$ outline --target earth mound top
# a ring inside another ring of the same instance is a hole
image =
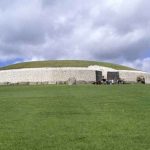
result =
[[[134,69],[129,67],[116,64],[114,64],[106,62],[91,61],[79,60],[49,60],[45,61],[37,61],[25,62],[14,64],[7,66],[1,67],[0,70],[7,70],[14,69],[31,68],[36,68],[53,67],[87,67],[92,65],[96,65],[100,66],[107,67],[118,70],[136,70]]]

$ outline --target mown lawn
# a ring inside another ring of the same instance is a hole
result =
[[[0,89],[0,150],[150,150],[150,85],[130,85],[108,86],[81,85],[79,86],[61,86],[52,85],[48,86],[1,86]]]

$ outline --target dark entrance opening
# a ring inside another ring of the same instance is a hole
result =
[[[102,72],[100,71],[96,71],[96,82],[99,81],[101,81],[102,77]]]
[[[107,80],[113,80],[117,81],[119,78],[119,72],[107,72]]]

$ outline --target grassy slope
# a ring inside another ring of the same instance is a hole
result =
[[[88,61],[74,60],[53,60],[49,61],[40,61],[26,62],[12,65],[0,68],[0,70],[14,69],[27,68],[32,68],[49,67],[86,67],[90,65],[98,65],[102,66],[109,67],[120,70],[133,70],[133,69],[128,67],[115,64],[108,63],[104,62]]]
[[[0,149],[3,150],[67,150],[140,150],[148,150],[150,147],[149,138],[150,140],[150,99],[149,101],[150,93],[149,91],[150,87],[149,85],[135,85],[113,86],[95,86],[91,85],[77,86],[51,86],[6,86],[0,87]]]

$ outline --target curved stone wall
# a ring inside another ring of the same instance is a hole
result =
[[[136,82],[138,76],[144,76],[145,80],[145,83],[150,84],[150,73],[140,71],[124,70],[116,70],[111,68],[105,67],[95,65],[87,67],[90,69],[102,71],[102,75],[107,79],[107,73],[110,72],[119,72],[119,77],[123,79],[128,82]]]
[[[139,71],[133,71],[123,70],[119,70],[119,74],[120,78],[124,79],[125,81],[132,82],[136,82],[137,78],[137,77],[142,76],[145,78],[145,81],[148,85],[150,82],[150,73]]]
[[[47,82],[50,84],[56,84],[56,82],[61,81],[66,81],[71,77],[75,77],[77,81],[81,81],[92,82],[96,80],[96,71],[88,69],[89,68],[32,68],[30,69],[22,69],[6,70],[0,71],[0,83],[10,82],[11,83],[29,82]]]
[[[98,66],[90,66],[86,68],[77,67],[73,67],[55,68],[32,68],[22,69],[4,70],[0,71],[0,84],[3,84],[8,82],[11,83],[21,83],[26,82],[33,83],[33,84],[37,82],[40,83],[55,84],[59,82],[66,82],[69,78],[74,77],[76,78],[76,80],[82,83],[87,82],[95,82],[96,80],[97,75],[96,72],[98,71],[102,72],[102,74],[107,80],[107,73],[110,72],[119,72],[119,77],[123,79],[128,82],[136,82],[137,77],[140,76],[144,76],[145,78],[145,82],[148,84],[150,84],[150,73],[139,71],[119,70],[115,70],[111,68]]]

